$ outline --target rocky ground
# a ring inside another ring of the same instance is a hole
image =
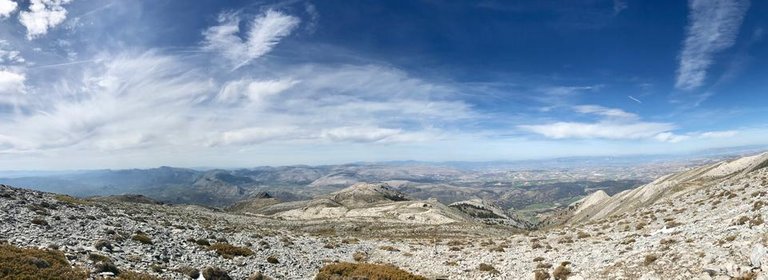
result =
[[[104,256],[121,269],[141,271],[166,279],[190,279],[188,271],[208,267],[220,267],[235,279],[244,279],[258,272],[276,279],[311,279],[324,264],[337,261],[387,263],[432,279],[567,279],[630,279],[768,279],[768,229],[764,221],[768,216],[768,168],[757,168],[752,171],[728,176],[716,181],[687,181],[701,183],[683,194],[660,198],[652,204],[601,219],[531,231],[518,231],[476,223],[419,226],[409,225],[356,224],[331,220],[293,221],[231,213],[199,207],[83,200],[66,196],[1,186],[0,191],[0,239],[22,247],[59,248],[74,265],[87,268],[97,277]]]

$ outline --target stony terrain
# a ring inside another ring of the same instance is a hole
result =
[[[411,223],[397,219],[380,220],[292,219],[277,212],[271,215],[256,215],[228,212],[195,206],[146,204],[113,200],[82,200],[66,196],[1,186],[0,194],[0,238],[16,246],[57,248],[65,253],[74,265],[87,268],[96,275],[105,256],[119,268],[144,272],[166,279],[190,279],[186,271],[213,266],[224,269],[235,279],[245,279],[256,272],[278,279],[312,279],[322,265],[334,261],[387,263],[432,279],[555,279],[630,279],[768,279],[768,228],[764,222],[768,215],[768,174],[766,153],[737,161],[718,163],[663,177],[655,182],[613,197],[598,192],[573,205],[538,230],[526,231],[481,222],[476,219],[456,220],[449,223]],[[335,197],[355,209],[366,208],[354,194]],[[370,189],[354,190],[371,199]],[[646,198],[640,203],[632,203],[637,197]],[[385,197],[398,196],[385,191]]]

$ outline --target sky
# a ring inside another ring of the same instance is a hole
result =
[[[536,1],[449,1],[427,0],[360,1],[98,0],[0,0],[0,170],[31,170],[157,167],[163,165],[186,167],[245,167],[261,165],[315,164],[394,160],[457,161],[514,160],[577,156],[608,156],[687,153],[697,150],[768,143],[768,94],[767,2],[743,0],[641,1],[626,0]]]

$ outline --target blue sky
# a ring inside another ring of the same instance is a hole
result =
[[[554,157],[684,153],[702,149],[767,143],[768,133],[764,115],[768,102],[766,23],[768,3],[743,0],[639,1],[338,1],[208,1],[0,0],[0,169],[59,169],[153,167],[158,165],[236,167],[260,165],[309,164],[396,160],[510,160]]]

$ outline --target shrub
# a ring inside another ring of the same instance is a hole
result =
[[[666,227],[669,228],[673,228],[681,225],[683,224],[679,222],[672,220],[674,221],[670,221],[666,223]]]
[[[763,208],[762,207],[766,205],[765,202],[761,201],[755,201],[753,205],[753,211],[758,211]]]
[[[495,246],[497,247],[493,247],[488,250],[491,252],[505,252],[504,247],[502,246]]]
[[[577,234],[577,237],[580,239],[588,238],[592,236],[591,235],[585,232],[581,231],[580,230]]]
[[[546,259],[543,257],[537,257],[533,259],[534,262],[538,262],[543,261]]]
[[[203,277],[207,280],[232,280],[232,278],[228,275],[227,271],[218,268],[212,267],[208,267],[204,269],[202,273]]]
[[[654,262],[658,259],[658,257],[652,254],[651,254],[644,256],[644,262],[643,262],[645,266],[647,266]]]
[[[204,246],[209,246],[211,245],[209,241],[206,239],[199,239],[195,241],[194,241],[197,245]]]
[[[58,195],[55,195],[54,198],[55,199],[63,203],[70,205],[88,205],[89,203],[88,201],[80,199],[71,196],[65,195],[60,195],[62,194]]]
[[[152,264],[151,266],[150,264],[150,268],[153,272],[158,273],[162,273],[165,269],[165,267],[161,265],[156,264]]]
[[[135,234],[132,238],[132,240],[139,242],[143,244],[149,245],[153,244],[153,243],[150,237],[145,234],[141,233],[137,233],[139,234]]]
[[[279,261],[276,257],[272,256],[270,256],[267,258],[267,262],[273,264],[278,264],[279,262]]]
[[[495,269],[496,268],[492,266],[484,263],[480,263],[478,267],[478,270],[486,272],[490,272],[498,275],[499,271]]]
[[[637,229],[635,230],[641,230],[647,226],[647,224],[646,223],[641,221],[637,223],[635,228]]]
[[[46,220],[39,218],[35,218],[31,220],[31,223],[34,224],[44,226],[49,226],[48,222]]]
[[[108,272],[114,273],[116,275],[120,275],[120,271],[115,264],[110,261],[101,261],[99,262],[98,262],[94,265],[95,269],[94,271],[97,273]]]
[[[195,279],[199,278],[200,274],[200,272],[198,269],[188,266],[183,266],[175,270],[177,271],[177,272],[187,276],[193,279]]]
[[[248,280],[270,280],[273,279],[269,277],[262,274],[261,272],[257,271],[248,278]]]
[[[567,280],[568,276],[572,273],[570,269],[566,266],[568,265],[564,263],[554,269],[553,274],[555,280]]]
[[[329,264],[321,268],[318,274],[315,276],[315,280],[355,279],[382,280],[398,279],[399,280],[428,280],[424,277],[415,275],[390,265],[364,264],[342,263]]]
[[[381,246],[379,249],[386,251],[395,252],[399,252],[400,250],[392,246]]]
[[[101,250],[104,248],[111,251],[113,248],[112,244],[108,241],[103,239],[100,239],[94,242],[94,247],[98,250],[100,251]]]
[[[110,258],[105,256],[93,253],[90,253],[88,256],[88,260],[89,260],[95,263],[98,262],[107,262],[111,261]]]
[[[761,225],[765,222],[760,214],[758,214],[751,220],[749,224],[750,224],[750,229],[752,226],[756,226]]]
[[[347,239],[343,239],[341,242],[341,243],[346,244],[357,244],[359,243],[359,239],[353,238],[349,238]]]
[[[619,243],[625,245],[636,242],[637,241],[633,238],[629,238],[631,239],[624,240],[621,242]]]
[[[364,262],[368,260],[368,255],[366,252],[358,251],[353,254],[353,259],[357,262]]]
[[[86,270],[72,268],[62,252],[53,250],[28,249],[24,249],[10,245],[0,245],[0,264],[2,264],[2,269],[0,269],[0,279],[86,279],[88,275]]]
[[[208,249],[216,251],[219,255],[224,256],[249,256],[253,254],[253,252],[250,248],[234,246],[227,243],[216,243],[209,246]]]
[[[548,269],[552,267],[552,264],[548,263],[545,263],[541,262],[543,263],[538,263],[536,266],[537,269]]]
[[[660,242],[661,245],[667,245],[676,243],[676,240],[672,239],[661,239]]]
[[[137,272],[129,271],[123,271],[117,278],[117,280],[159,280],[160,278],[147,274]]]
[[[546,280],[550,279],[551,276],[550,275],[547,271],[539,269],[534,271],[534,280]]]

